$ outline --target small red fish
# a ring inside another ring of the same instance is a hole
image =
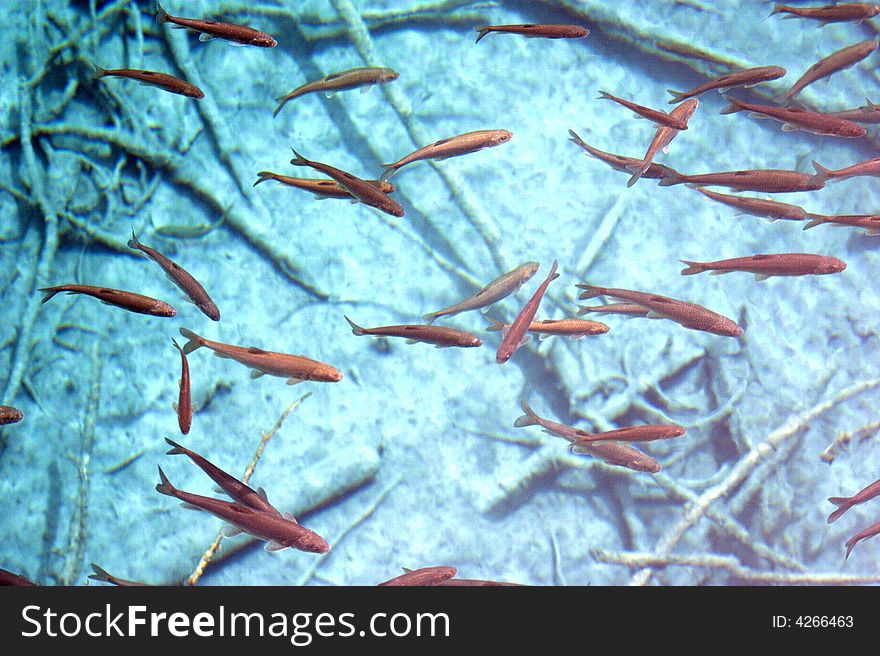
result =
[[[369,335],[378,336],[401,337],[406,338],[409,343],[421,342],[432,344],[438,348],[457,347],[478,347],[482,345],[482,340],[478,337],[467,332],[447,327],[424,324],[399,325],[370,328],[364,328],[356,324],[346,316],[344,317],[351,327],[353,334],[358,336]]]
[[[575,341],[588,336],[594,336],[604,334],[610,331],[609,326],[600,322],[569,318],[564,319],[534,321],[528,325],[527,332],[539,335],[539,339],[555,335],[566,336]],[[490,318],[491,325],[486,330],[491,331],[501,331],[503,336],[509,330],[510,326]]]
[[[94,563],[90,563],[94,573],[88,576],[89,579],[102,582],[106,582],[121,587],[145,587],[149,584],[119,578],[112,575],[105,570]]]
[[[736,271],[753,273],[759,281],[774,276],[825,275],[838,273],[846,269],[846,263],[831,256],[797,253],[785,253],[783,254],[763,254],[704,263],[687,260],[680,260],[688,267],[681,271],[681,275],[693,275],[708,271],[713,275],[725,274]]]
[[[865,229],[868,236],[880,236],[880,214],[868,215],[842,215],[834,216],[814,214],[808,214],[809,221],[803,228],[803,230],[810,229],[818,225],[828,224],[838,226],[845,226]]]
[[[131,292],[102,287],[82,285],[63,285],[55,287],[41,288],[37,290],[46,293],[41,302],[45,303],[59,293],[64,292],[71,294],[82,294],[96,298],[105,304],[115,306],[136,313],[162,317],[174,317],[177,313],[173,307],[162,301]]]
[[[172,342],[175,348],[179,351],[181,358],[181,377],[179,385],[179,397],[177,403],[172,405],[178,416],[179,427],[183,435],[187,435],[191,427],[192,419],[192,407],[189,368],[186,353],[172,337]]]
[[[833,112],[830,114],[835,116],[859,123],[876,124],[880,123],[880,106],[876,105],[866,98],[867,105],[855,109]]]
[[[200,32],[199,41],[205,41],[215,38],[225,39],[234,45],[250,45],[259,47],[274,48],[277,44],[276,40],[268,34],[249,27],[210,20],[192,19],[169,16],[157,2],[157,10],[156,19],[158,23],[172,22],[175,27],[190,29],[194,31]]]
[[[667,126],[677,130],[686,130],[688,127],[687,121],[680,118],[676,118],[665,112],[636,104],[632,102],[616,97],[604,91],[600,91],[599,99],[609,99],[633,111],[636,115],[654,122],[657,127]]]
[[[634,158],[608,153],[597,149],[585,143],[573,130],[569,130],[570,140],[584,150],[588,155],[600,160],[612,167],[614,169],[631,175],[632,167],[639,167],[642,161]],[[664,165],[656,164],[652,162],[641,176],[648,179],[661,179],[675,175],[679,175],[674,170]]]
[[[807,219],[807,211],[798,206],[768,199],[720,194],[698,186],[696,190],[706,197],[736,209],[736,216],[747,214],[768,219],[774,221],[782,219],[799,221]]]
[[[817,162],[813,160],[813,166],[816,171],[816,174],[809,179],[817,184],[823,184],[829,181],[836,182],[854,177],[880,177],[880,158],[872,158],[838,170],[831,170],[821,165]]]
[[[454,567],[448,566],[434,566],[412,570],[404,567],[404,574],[379,584],[379,586],[434,586],[439,585],[455,576],[458,570]]]
[[[738,100],[726,94],[723,98],[730,104],[719,113],[726,115],[743,111],[749,111],[751,116],[757,118],[771,118],[783,123],[782,130],[788,132],[802,130],[813,134],[846,138],[859,138],[865,136],[867,130],[857,123],[833,115],[807,111],[796,107],[782,107],[754,104]]]
[[[526,334],[532,322],[550,282],[559,277],[557,270],[557,261],[554,260],[549,274],[520,312],[502,339],[496,353],[496,363],[502,364],[509,360],[516,350],[526,342]]]
[[[772,169],[748,170],[691,175],[681,174],[676,172],[660,181],[659,186],[670,186],[680,184],[689,184],[693,186],[722,186],[741,191],[757,191],[767,193],[789,193],[818,190],[824,187],[824,181],[808,174],[795,171]]]
[[[529,38],[570,39],[586,38],[590,33],[589,29],[578,25],[560,24],[515,24],[513,25],[481,26],[473,28],[479,33],[476,42],[480,41],[483,37],[492,32],[516,34]]]
[[[259,179],[253,184],[255,186],[268,180],[273,180],[285,185],[301,189],[313,193],[317,199],[345,199],[353,201],[358,201],[347,190],[331,179],[312,179],[296,178],[262,170],[258,175]],[[376,180],[363,180],[376,187],[385,194],[391,194],[397,190],[392,183]]]
[[[98,79],[106,77],[120,77],[134,80],[143,85],[154,86],[169,92],[199,100],[206,96],[202,90],[186,81],[165,73],[145,70],[129,69],[104,69],[93,62],[92,63],[96,70],[93,78]]]
[[[0,569],[0,586],[24,586],[29,587],[38,585],[29,579],[21,575],[19,575],[4,569]]]
[[[828,498],[829,502],[837,506],[837,509],[831,513],[827,519],[827,523],[831,523],[835,521],[847,511],[854,506],[864,503],[880,495],[880,480],[877,480],[851,497],[834,497]]]
[[[674,425],[644,425],[622,428],[579,437],[578,444],[592,444],[598,442],[612,441],[629,443],[634,442],[642,442],[671,439],[684,435],[687,431],[683,426]]]
[[[715,89],[722,93],[726,93],[731,88],[742,86],[747,88],[763,82],[777,79],[783,77],[786,73],[786,69],[774,66],[747,69],[724,75],[701,85],[688,92],[667,91],[674,96],[669,102],[672,104],[680,102],[688,98],[698,96],[708,91]]]
[[[840,50],[812,65],[806,72],[791,88],[784,96],[784,102],[788,103],[807,86],[818,80],[829,76],[837,72],[853,66],[873,53],[878,48],[878,42],[873,40],[867,40]]]
[[[880,11],[880,6],[872,3],[847,3],[828,5],[820,7],[791,7],[776,3],[770,16],[782,13],[788,14],[783,19],[803,18],[820,21],[822,27],[832,23],[841,22],[853,22],[859,24],[876,16]]]

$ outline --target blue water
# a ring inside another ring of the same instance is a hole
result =
[[[880,518],[880,501],[868,502],[828,526],[829,496],[850,496],[879,477],[877,438],[854,439],[828,464],[819,458],[836,437],[877,421],[878,239],[857,230],[742,217],[684,186],[662,188],[647,178],[627,189],[626,178],[568,142],[569,128],[601,150],[641,158],[655,131],[652,124],[597,96],[600,89],[650,107],[669,110],[667,89],[686,90],[731,69],[775,64],[789,69],[786,78],[734,94],[755,102],[772,102],[820,57],[877,34],[873,24],[831,26],[767,17],[771,2],[437,2],[325,0],[249,3],[165,3],[171,15],[214,17],[262,29],[277,38],[277,48],[238,47],[155,24],[152,3],[46,1],[27,12],[7,1],[2,24],[17,38],[0,41],[3,76],[0,175],[0,402],[23,410],[25,419],[0,431],[0,566],[44,584],[87,584],[92,562],[122,578],[169,584],[186,580],[222,525],[155,492],[158,464],[181,490],[212,495],[212,483],[185,458],[164,456],[170,436],[239,477],[282,412],[307,393],[266,446],[250,483],[333,545],[328,556],[248,546],[209,565],[199,584],[371,585],[398,575],[401,567],[456,566],[459,576],[539,585],[751,583],[741,571],[833,579],[877,573],[879,541],[861,542],[844,562],[844,541]],[[504,272],[532,259],[543,266],[518,294],[491,308],[488,317],[512,321],[557,259],[561,276],[550,285],[539,318],[574,316],[578,282],[651,292],[704,305],[744,325],[740,340],[692,331],[671,322],[608,315],[609,334],[580,340],[533,340],[503,366],[494,361],[499,338],[478,311],[437,322],[477,333],[486,342],[480,349],[448,349],[352,335],[343,314],[366,327],[419,322],[422,314],[455,304]],[[812,159],[837,169],[876,156],[877,127],[857,141],[780,131],[780,123],[718,113],[726,103],[712,91],[659,162],[688,174],[762,167],[810,171]],[[363,177],[376,177],[386,163],[436,140],[483,128],[510,130],[511,143],[441,162],[410,164],[393,177],[404,219],[268,182],[253,188],[259,170],[309,177],[289,164],[292,150]],[[169,341],[182,326],[222,342],[308,356],[337,366],[342,382],[290,385],[199,349],[189,356],[197,411],[189,436],[181,437],[171,403],[177,399],[181,360]],[[543,417],[590,431],[649,423],[680,423],[689,429],[681,439],[640,446],[664,467],[655,477],[568,453],[564,440],[514,425],[523,398]],[[750,274],[681,277],[679,259],[712,260],[775,252],[821,253],[847,261],[843,274],[757,281]],[[868,214],[879,207],[875,178],[858,178],[776,198],[824,214]],[[125,289],[167,300],[179,310],[173,320],[132,314],[85,297],[59,295],[43,306],[37,288],[69,282]],[[401,77],[382,88],[296,98],[273,120],[274,98],[323,75],[368,65],[393,67]],[[877,82],[876,55],[799,95],[807,107],[829,111],[858,107]],[[172,258],[206,285],[223,314],[216,324],[186,302],[157,266],[125,246],[133,227],[141,241]],[[91,59],[102,67],[157,70],[184,77],[206,92],[201,102],[118,78],[92,79]],[[560,42],[493,33],[475,45],[474,25],[531,22],[580,23],[593,31],[587,39]],[[640,567],[606,563],[593,551],[685,557],[686,563],[639,574]],[[840,393],[862,382],[867,389],[835,402]],[[221,543],[221,556],[242,541],[235,537]]]

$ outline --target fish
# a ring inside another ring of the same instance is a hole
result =
[[[584,306],[578,305],[579,309],[577,313],[579,316],[584,314],[591,313],[619,314],[629,316],[649,317],[650,312],[646,307],[632,303],[616,303],[612,304],[607,304],[599,306]]]
[[[687,328],[723,336],[738,337],[743,334],[743,329],[732,320],[702,306],[654,294],[621,289],[599,287],[585,284],[578,284],[577,287],[584,290],[579,296],[579,300],[589,299],[601,296],[607,296],[641,306],[648,311],[646,317],[669,319]]]
[[[26,577],[9,571],[4,569],[0,569],[0,586],[24,586],[29,587],[38,585]]]
[[[662,150],[667,150],[670,143],[680,131],[664,126],[658,128],[642,161],[626,168],[633,174],[627,183],[628,188],[633,186],[647,170],[655,156]],[[686,125],[699,105],[699,100],[695,98],[690,98],[674,108],[670,113],[671,118],[682,120]]]
[[[455,315],[464,312],[488,307],[514,293],[540,269],[539,263],[530,261],[522,264],[510,271],[503,274],[482,288],[473,296],[445,309],[423,315],[423,319],[430,324],[439,317]]]
[[[513,134],[507,130],[483,130],[466,133],[438,141],[432,144],[418,149],[395,162],[381,165],[385,170],[379,178],[383,181],[387,180],[402,167],[411,163],[428,159],[441,160],[475,152],[485,148],[499,146],[511,140]]]
[[[666,126],[678,130],[686,130],[688,126],[687,121],[680,118],[674,118],[665,112],[640,105],[614,96],[604,91],[600,91],[599,99],[609,99],[633,111],[636,116],[645,118],[651,121],[658,127]]]
[[[597,442],[593,444],[582,443],[582,438],[593,437],[593,434],[540,417],[533,411],[525,401],[521,400],[520,404],[525,414],[515,421],[514,427],[522,427],[536,425],[540,426],[546,433],[560,437],[568,441],[573,453],[598,457],[607,464],[624,467],[632,470],[650,473],[656,473],[662,470],[661,465],[653,458],[634,448],[614,442]]]
[[[695,186],[722,186],[741,191],[754,191],[768,193],[792,193],[818,190],[824,187],[824,181],[807,173],[795,171],[775,169],[762,169],[760,170],[745,170],[691,175],[676,173],[661,180],[658,186],[670,186],[680,184],[689,184]]]
[[[399,73],[389,68],[371,67],[353,69],[328,75],[318,80],[309,82],[298,87],[286,95],[275,98],[276,102],[281,102],[273,113],[273,117],[277,116],[285,105],[291,100],[310,93],[323,92],[330,97],[338,91],[348,90],[360,87],[369,88],[377,84],[384,84],[399,79]]]
[[[816,214],[808,214],[810,221],[804,225],[803,230],[810,229],[818,225],[829,224],[842,227],[845,226],[866,229],[867,236],[880,236],[880,214],[868,215],[846,215],[832,216]]]
[[[831,115],[835,116],[859,123],[876,124],[880,123],[880,106],[876,105],[866,98],[867,105],[855,109],[832,112]]]
[[[878,42],[874,40],[866,40],[840,50],[812,65],[796,83],[784,94],[783,99],[786,104],[788,103],[807,86],[818,80],[855,65],[860,61],[866,58],[876,50]]]
[[[439,586],[452,587],[522,587],[524,584],[489,580],[472,579],[456,578],[452,578],[435,584]]]
[[[20,422],[23,418],[23,413],[16,408],[10,406],[0,405],[0,425],[5,425]]]
[[[825,184],[828,181],[836,182],[854,177],[880,177],[880,158],[872,158],[838,170],[831,170],[823,166],[814,160],[812,164],[817,173],[810,178],[813,182]]]
[[[290,177],[271,172],[263,171],[257,173],[259,179],[255,182],[253,187],[268,180],[273,180],[285,185],[311,192],[319,199],[346,199],[358,202],[354,196],[332,179],[307,179]],[[396,187],[392,183],[376,180],[363,180],[386,194],[390,194],[396,192]]]
[[[329,544],[318,534],[300,525],[290,513],[281,515],[260,511],[237,502],[228,502],[186,492],[174,487],[159,466],[159,472],[161,483],[156,485],[156,490],[163,495],[175,497],[186,504],[188,508],[207,512],[227,522],[223,530],[224,537],[232,537],[243,532],[267,542],[266,550],[272,552],[287,548],[292,548],[311,553],[327,553],[330,549]]]
[[[71,294],[82,294],[96,298],[105,304],[115,306],[136,313],[162,317],[174,317],[177,313],[175,309],[166,302],[132,292],[102,287],[83,285],[63,285],[53,287],[41,288],[37,290],[46,294],[41,302],[45,303],[59,293],[64,292]]]
[[[669,425],[642,425],[617,429],[580,437],[577,444],[591,444],[599,442],[611,441],[631,443],[670,439],[682,436],[686,433],[686,429],[681,426],[673,424]]]
[[[171,340],[175,348],[179,351],[181,358],[181,377],[179,385],[179,395],[177,403],[172,405],[177,414],[178,418],[179,427],[183,435],[187,435],[191,427],[193,410],[191,398],[190,378],[188,362],[186,355],[183,350],[173,338]]]
[[[587,152],[587,154],[604,162],[616,170],[629,174],[631,173],[631,167],[640,165],[642,160],[613,154],[602,151],[592,147],[585,143],[573,130],[569,130],[570,140]],[[669,167],[652,162],[642,175],[641,178],[656,179],[661,179],[678,174],[674,170]]]
[[[281,514],[268,500],[265,490],[261,487],[256,490],[217,467],[200,455],[165,437],[165,441],[173,448],[166,452],[166,455],[185,455],[208,475],[230,498],[239,503],[259,511],[280,515]]]
[[[528,329],[532,322],[550,282],[559,277],[557,270],[557,261],[554,260],[549,274],[520,312],[503,337],[496,353],[496,363],[503,364],[509,360],[517,349],[527,342],[526,335]]]
[[[146,86],[154,86],[169,92],[199,100],[205,97],[204,92],[196,86],[186,81],[169,74],[147,70],[129,69],[104,69],[93,62],[92,63],[96,70],[93,78],[98,79],[106,77],[120,77],[134,80]]]
[[[859,25],[865,20],[875,17],[880,11],[880,6],[872,3],[849,3],[823,6],[819,7],[791,7],[776,2],[770,16],[785,12],[783,19],[803,18],[820,21],[819,27],[823,27],[829,24],[839,22],[854,22]]]
[[[580,25],[562,24],[515,24],[511,25],[479,26],[474,28],[478,34],[475,44],[488,34],[493,32],[502,33],[517,34],[527,38],[572,39],[584,38],[590,35],[590,30]]]
[[[877,480],[866,487],[851,497],[831,497],[827,500],[838,508],[830,514],[827,519],[828,524],[832,523],[838,519],[851,508],[855,506],[866,502],[880,495],[880,480]]]
[[[157,251],[140,243],[132,228],[132,238],[127,242],[130,248],[142,251],[146,256],[160,266],[165,273],[167,278],[186,294],[187,298],[207,316],[214,321],[219,321],[220,317],[219,309],[201,284],[190,274],[177,264]]]
[[[849,538],[845,544],[847,548],[845,560],[847,559],[856,544],[861,541],[875,536],[880,534],[880,522],[878,522],[861,531],[855,535]]]
[[[457,574],[457,568],[449,566],[433,566],[412,570],[407,568],[403,568],[404,574],[378,584],[380,586],[435,586],[451,579]]]
[[[394,337],[405,337],[409,343],[420,342],[434,344],[437,348],[458,347],[478,347],[482,345],[482,340],[478,337],[467,332],[447,327],[433,326],[429,324],[397,325],[369,328],[364,328],[355,324],[350,318],[344,317],[351,327],[353,334],[360,336],[366,335]]]
[[[775,276],[826,275],[840,273],[846,268],[846,263],[834,257],[821,255],[798,253],[785,253],[783,254],[762,254],[703,263],[686,260],[680,260],[688,267],[681,271],[681,275],[695,275],[709,270],[713,276],[738,271],[753,273],[759,281]]]
[[[715,89],[722,93],[726,93],[729,89],[737,87],[752,87],[762,82],[778,79],[786,75],[786,69],[776,66],[768,66],[741,70],[715,78],[687,92],[668,91],[674,98],[668,102],[671,104],[678,103],[689,98],[698,96],[708,91]]]
[[[706,197],[736,209],[736,216],[747,214],[775,221],[781,219],[799,221],[806,220],[807,212],[801,207],[768,199],[720,194],[698,186],[696,190]]]
[[[554,335],[567,336],[574,340],[579,340],[587,336],[594,336],[607,333],[611,329],[605,324],[594,321],[566,318],[567,319],[533,321],[528,325],[527,332],[538,334],[539,338]],[[503,335],[509,330],[510,326],[490,318],[491,325],[486,330],[493,331],[501,331]]]
[[[185,328],[180,328],[180,334],[189,340],[183,347],[184,353],[188,354],[201,347],[206,347],[214,351],[217,357],[232,359],[252,369],[251,378],[257,378],[265,374],[285,378],[289,384],[296,384],[304,381],[323,382],[338,382],[343,379],[343,374],[329,364],[313,360],[304,356],[265,351],[256,347],[241,347],[208,340]]]
[[[121,587],[147,587],[148,584],[119,578],[112,575],[95,563],[91,563],[93,573],[87,577],[92,580],[109,583]]]
[[[207,41],[214,38],[221,38],[229,41],[235,45],[250,45],[258,47],[272,48],[277,45],[277,41],[268,34],[249,27],[210,20],[193,19],[171,16],[157,3],[156,19],[158,23],[171,23],[175,26],[192,30],[200,33],[199,41]]]
[[[305,159],[297,151],[293,150],[295,157],[290,163],[296,166],[308,166],[330,177],[354,198],[364,204],[396,217],[404,217],[405,211],[402,206],[374,185],[351,174],[326,164]]]
[[[721,114],[729,114],[747,110],[753,118],[771,118],[783,123],[782,130],[788,132],[802,130],[813,134],[846,138],[859,138],[865,136],[867,130],[857,123],[832,115],[807,111],[797,107],[780,107],[754,104],[738,100],[726,94],[724,98],[729,104],[726,108],[722,109]]]

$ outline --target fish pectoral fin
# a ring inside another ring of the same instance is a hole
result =
[[[248,44],[236,41],[227,41],[228,45],[235,47],[247,46],[246,45]]]
[[[519,342],[517,348],[521,347],[528,343],[531,339],[531,335],[527,334],[523,336],[523,337]]]
[[[286,512],[282,514],[283,518],[296,524],[298,524],[297,520],[296,519],[291,513],[287,512]]]
[[[274,541],[269,541],[265,547],[265,551],[270,552],[270,553],[288,548],[287,546],[281,544]]]
[[[203,512],[205,511],[201,508],[192,504],[185,502],[183,502],[180,504],[182,508]]]
[[[259,370],[255,369],[251,369],[250,376],[252,379],[256,379],[266,375],[264,371]]]
[[[293,377],[291,377],[287,379],[286,384],[291,385],[295,385],[304,382],[305,379]]]
[[[786,132],[790,132],[797,131],[801,129],[800,127],[794,124],[789,123],[785,123],[782,127],[782,130]]]
[[[367,84],[369,85],[365,85],[360,88],[360,93],[363,94],[369,93],[372,89],[374,85],[375,84]]]
[[[211,35],[206,33],[201,33],[199,36],[199,41],[202,42],[206,42],[214,39],[215,38]]]
[[[645,316],[650,319],[663,319],[668,318],[664,315],[659,313],[652,310],[649,310]]]
[[[414,344],[419,343],[419,340],[410,338],[407,338],[405,341],[406,344]]]
[[[667,155],[670,151],[670,145],[668,144],[662,148],[662,152]]]
[[[764,114],[763,114],[756,112],[749,112],[748,115],[749,117],[760,120],[766,120],[770,119],[770,117]]]
[[[572,341],[578,341],[583,339],[586,335],[584,334],[580,334],[576,335],[572,335],[568,338]]]
[[[324,92],[324,96],[329,99],[329,98],[333,98],[336,94],[336,90],[325,90]]]
[[[223,536],[227,538],[233,537],[243,533],[242,529],[235,525],[230,523],[225,523],[223,526],[221,531]]]
[[[757,282],[761,282],[766,280],[771,277],[771,276],[767,274],[763,274],[757,273],[759,274],[755,274],[755,279]]]
[[[172,402],[171,406],[174,411],[179,414],[179,410],[177,402]]]

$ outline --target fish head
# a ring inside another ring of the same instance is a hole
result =
[[[859,138],[866,135],[866,131],[865,127],[857,124],[853,124],[849,125],[843,125],[837,132],[837,136],[848,138]]]
[[[272,48],[277,46],[277,42],[274,38],[270,36],[265,34],[261,34],[250,41],[250,44],[255,46],[262,47]]]
[[[284,542],[285,546],[292,547],[306,552],[323,554],[330,551],[330,546],[324,538],[311,531],[307,531],[305,534],[297,536],[289,541]]]
[[[503,144],[511,140],[513,136],[511,132],[504,130],[497,130],[493,135],[491,141],[491,145],[495,146]]]
[[[537,262],[528,262],[523,264],[521,269],[522,273],[522,278],[524,282],[528,280],[537,273],[540,268],[540,264]]]
[[[836,258],[828,258],[818,267],[817,274],[820,275],[834,274],[842,271],[847,267],[846,263]]]
[[[399,78],[399,73],[391,69],[387,68],[382,70],[383,72],[379,80],[384,83],[396,80]]]

